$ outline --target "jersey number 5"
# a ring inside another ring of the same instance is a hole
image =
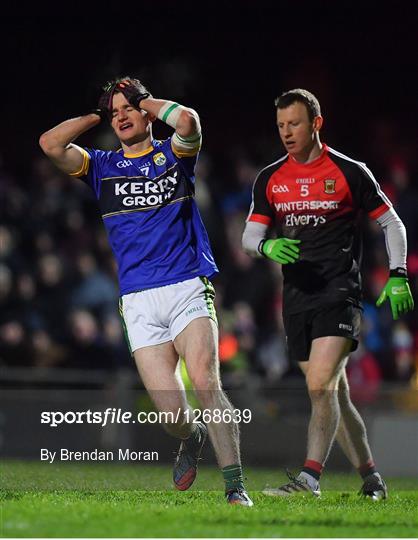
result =
[[[307,197],[309,194],[309,186],[307,185],[301,185],[301,189],[300,194],[302,197]]]

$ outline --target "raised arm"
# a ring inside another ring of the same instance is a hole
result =
[[[68,174],[75,175],[82,169],[85,158],[85,151],[78,146],[72,143],[79,136],[86,131],[100,123],[100,115],[93,113],[64,121],[40,136],[39,143],[42,149],[47,156],[59,169]]]
[[[173,149],[178,155],[183,156],[193,155],[197,153],[201,145],[201,129],[199,117],[196,111],[192,109],[171,101],[162,99],[156,99],[149,94],[139,81],[135,80],[129,80],[118,83],[117,87],[134,107],[141,109],[158,118],[175,129],[175,133],[172,138]]]

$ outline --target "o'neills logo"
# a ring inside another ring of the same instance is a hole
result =
[[[335,188],[336,180],[332,179],[325,179],[324,182],[324,190],[326,194],[331,194],[335,193]]]

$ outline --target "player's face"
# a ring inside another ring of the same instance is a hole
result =
[[[151,124],[147,114],[143,111],[139,111],[130,104],[122,93],[116,93],[113,97],[111,125],[120,141],[128,145],[143,141],[150,135],[150,128]]]
[[[277,122],[280,138],[288,153],[297,159],[303,159],[311,151],[316,141],[316,134],[319,130],[322,124],[322,118],[319,116],[310,121],[307,109],[303,103],[297,102],[286,108],[277,110]]]

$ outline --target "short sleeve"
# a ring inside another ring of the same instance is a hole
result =
[[[179,150],[173,147],[172,141],[172,137],[164,141],[164,146],[165,145],[169,148],[177,162],[182,168],[188,177],[194,182],[194,177],[196,165],[199,156],[200,146],[189,151],[180,152]]]
[[[73,147],[81,153],[83,157],[83,161],[80,169],[71,173],[69,173],[69,175],[77,178],[81,178],[86,175],[90,165],[90,155],[87,151],[87,150],[78,146],[74,144],[70,145]]]
[[[82,175],[78,175],[78,177],[92,188],[98,199],[100,192],[101,181],[104,177],[105,165],[109,158],[109,153],[101,150],[87,148],[83,148],[88,157],[88,165]]]

